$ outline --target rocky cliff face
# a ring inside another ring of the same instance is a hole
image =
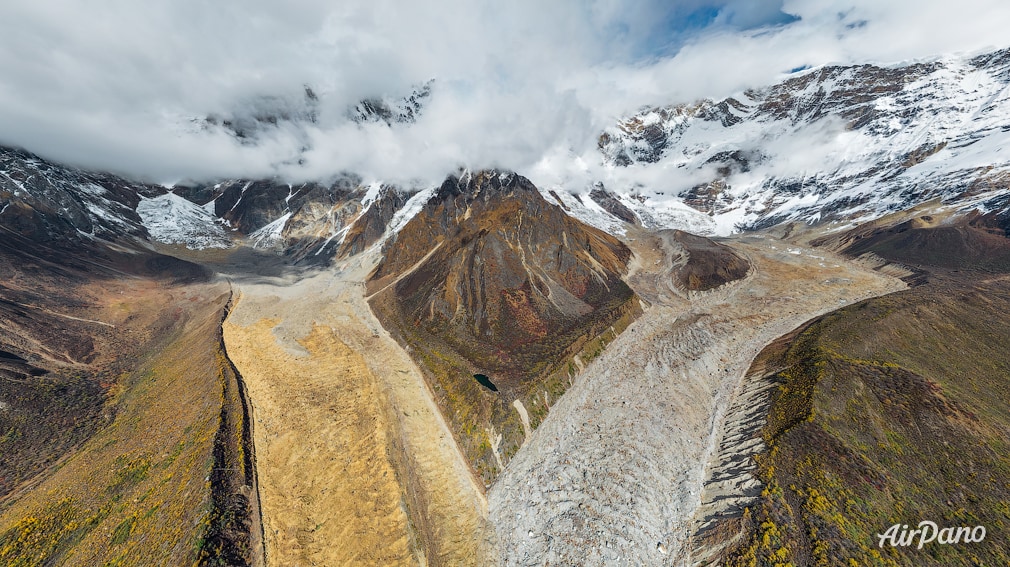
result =
[[[707,223],[698,221],[700,228],[719,233],[768,226],[791,219],[809,222],[866,220],[937,198],[969,207],[1009,185],[1010,158],[998,150],[1010,141],[1010,49],[972,58],[952,57],[929,62],[887,66],[831,66],[802,71],[776,85],[747,91],[731,98],[646,109],[626,118],[600,136],[598,144],[605,161],[619,168],[646,169],[663,168],[666,187],[614,188],[636,212],[667,208],[672,198],[709,217]]]
[[[0,147],[0,227],[38,244],[75,246],[100,240],[139,242],[150,240],[197,249],[211,247],[226,248],[246,238],[251,246],[279,251],[295,263],[324,264],[333,258],[359,254],[384,236],[393,217],[402,209],[411,195],[395,187],[376,183],[364,185],[358,176],[344,175],[327,184],[316,182],[290,184],[275,180],[228,180],[210,184],[180,185],[172,188],[130,181],[110,174],[89,172],[49,162],[22,150]]]
[[[433,79],[416,88],[408,95],[402,98],[382,97],[365,98],[350,111],[350,118],[357,123],[374,122],[382,122],[388,125],[395,123],[414,123],[421,113],[425,104],[432,94]]]
[[[448,178],[424,206],[385,247],[384,258],[371,277],[372,304],[386,326],[398,334],[428,371],[436,394],[472,462],[489,481],[523,439],[522,412],[526,412],[535,425],[568,383],[567,362],[592,340],[634,310],[633,291],[621,280],[631,253],[619,240],[568,216],[559,206],[547,202],[529,180],[513,173],[485,171]]]
[[[178,188],[174,191],[204,208],[239,236],[247,236],[254,247],[280,251],[296,263],[322,264],[335,257],[343,257],[361,252],[384,235],[389,222],[406,202],[408,196],[396,188],[379,184],[363,185],[360,178],[352,175],[345,175],[328,184],[313,182],[289,184],[276,180],[231,180],[211,185]]]
[[[143,195],[154,195],[165,192],[163,188],[128,182],[112,175],[87,172],[70,167],[55,165],[23,150],[0,147],[0,226],[36,242],[77,242],[99,238],[111,240],[126,236],[147,237],[147,232],[135,210]]]

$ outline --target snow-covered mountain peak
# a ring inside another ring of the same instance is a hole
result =
[[[411,93],[403,97],[396,97],[386,96],[367,98],[359,102],[349,113],[350,119],[358,123],[371,122],[383,122],[388,125],[396,123],[414,123],[423,110],[425,104],[432,94],[433,79],[413,89]]]
[[[795,73],[776,85],[748,90],[720,101],[706,100],[644,109],[619,121],[598,137],[604,167],[575,186],[556,181],[537,185],[540,194],[570,215],[613,234],[622,234],[629,223],[654,228],[676,228],[702,234],[723,234],[790,221],[831,222],[844,227],[938,198],[955,208],[1006,209],[1010,177],[1010,53],[1010,49],[969,57],[958,56],[898,65],[825,66]],[[0,225],[35,239],[105,239],[146,237],[200,248],[227,245],[237,236],[250,237],[252,245],[279,250],[295,260],[326,261],[331,257],[356,253],[396,235],[439,190],[480,191],[513,185],[517,172],[458,169],[454,184],[402,191],[377,180],[367,182],[350,172],[324,182],[288,183],[278,179],[233,179],[167,189],[51,163],[21,150],[0,147]],[[391,124],[416,118],[432,89],[429,82],[404,99],[380,99],[356,107],[358,121]],[[278,115],[281,120],[311,120],[317,95],[308,88],[302,101]],[[273,127],[272,114],[252,114],[257,127]],[[473,185],[479,171],[489,183]],[[584,160],[574,154],[562,159]]]
[[[773,86],[749,90],[733,98],[648,109],[624,119],[600,135],[599,146],[606,162],[617,168],[669,173],[658,176],[669,181],[664,187],[615,188],[627,197],[635,192],[641,211],[669,209],[670,195],[711,218],[713,231],[720,233],[772,225],[783,221],[864,220],[936,198],[964,200],[1001,187],[993,180],[1010,167],[1010,120],[1010,49],[972,58],[958,57],[886,67],[873,65],[831,66],[808,70]]]

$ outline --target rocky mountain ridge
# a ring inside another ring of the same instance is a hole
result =
[[[1010,49],[973,57],[947,57],[933,61],[894,65],[827,66],[799,72],[775,85],[745,91],[736,97],[645,109],[625,118],[602,134],[597,143],[606,163],[619,170],[663,171],[663,182],[652,187],[625,187],[617,191],[632,210],[646,218],[649,211],[684,203],[708,218],[707,231],[723,234],[774,225],[785,221],[858,223],[937,198],[964,207],[984,206],[987,199],[1006,190],[1010,178],[1010,157],[1001,151],[1010,139]]]
[[[582,221],[613,234],[623,234],[626,224],[680,229],[699,234],[725,234],[788,222],[856,224],[938,198],[959,209],[1002,210],[1010,177],[1010,160],[1001,150],[1010,140],[1010,57],[1009,49],[972,57],[953,57],[901,65],[828,66],[798,72],[776,85],[747,91],[731,98],[645,109],[625,118],[601,134],[597,144],[613,178],[584,187],[540,186],[542,196]],[[222,233],[249,236],[255,246],[281,250],[296,261],[322,262],[363,248],[401,228],[437,188],[401,190],[347,173],[330,180],[292,184],[279,180],[227,180],[167,188],[52,164],[25,151],[7,148],[0,162],[0,221],[16,230],[37,230],[39,238],[128,235],[149,238],[148,223],[135,212],[142,201],[172,192],[207,210],[208,217],[193,211],[188,218],[220,225],[197,231],[196,247],[206,238],[223,245]],[[356,122],[408,123],[418,116],[433,90],[430,81],[402,100],[385,97],[364,100],[350,114]],[[291,120],[311,119],[310,112],[291,112]],[[364,214],[368,228],[350,228]],[[309,89],[304,108],[319,97]],[[399,215],[397,227],[388,226]]]
[[[253,247],[278,251],[295,263],[319,264],[362,251],[383,237],[394,216],[413,194],[378,182],[366,185],[356,175],[343,175],[326,184],[317,182],[290,184],[275,179],[255,180],[230,180],[209,184],[178,185],[171,187],[136,182],[110,174],[89,172],[47,161],[24,150],[0,147],[0,226],[37,243],[74,246],[93,241],[121,242],[148,247],[150,241],[186,246],[191,249],[226,248],[244,240]]]
[[[123,236],[147,237],[147,231],[135,210],[143,196],[155,196],[165,191],[159,187],[130,182],[108,174],[95,173],[53,164],[23,150],[0,147],[0,225],[24,237],[40,241],[58,241],[77,242],[96,239],[112,239]]]

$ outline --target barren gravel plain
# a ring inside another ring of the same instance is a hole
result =
[[[482,549],[486,503],[435,405],[416,366],[373,317],[363,297],[363,281],[371,266],[367,256],[341,266],[303,278],[232,278],[237,300],[223,332],[228,353],[245,379],[254,410],[254,434],[268,565],[476,565],[488,553]]]

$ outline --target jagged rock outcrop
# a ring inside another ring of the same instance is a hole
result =
[[[396,123],[413,123],[420,115],[425,104],[432,94],[433,79],[412,90],[408,96],[398,99],[390,97],[374,97],[364,99],[351,110],[350,118],[357,123],[376,122],[382,122],[388,125]]]
[[[371,201],[365,209],[348,228],[337,251],[336,256],[341,257],[356,255],[381,239],[389,228],[390,223],[398,211],[403,208],[408,199],[408,195],[392,187],[383,186],[378,197]]]
[[[638,216],[625,205],[620,200],[616,195],[606,189],[602,183],[597,183],[590,193],[590,198],[606,211],[621,220],[631,224],[639,224]]]

